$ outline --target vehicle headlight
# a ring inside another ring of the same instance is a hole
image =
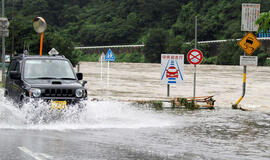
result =
[[[36,97],[34,98],[40,97],[41,93],[41,90],[37,88],[31,88],[29,92],[30,94],[30,96]]]
[[[76,97],[80,98],[81,96],[82,98],[83,94],[84,90],[82,89],[76,89],[75,93]]]

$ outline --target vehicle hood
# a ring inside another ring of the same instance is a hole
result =
[[[26,83],[32,87],[30,88],[83,88],[81,83],[80,83],[76,80],[56,80],[58,79],[52,80],[54,79],[46,80],[41,80],[37,79],[39,80],[25,80]]]

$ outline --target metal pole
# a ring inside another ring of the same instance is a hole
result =
[[[14,15],[14,0],[12,0],[12,44],[11,53],[11,57],[14,57],[14,24],[15,26],[14,22],[15,24]]]
[[[195,18],[195,49],[197,49],[197,15]]]
[[[194,65],[194,81],[193,85],[194,83],[193,90],[193,97],[195,100],[196,94],[196,65]],[[197,15],[195,18],[195,49],[197,49]]]
[[[41,33],[40,46],[40,56],[42,56],[42,54],[43,42],[44,32]]]
[[[78,63],[77,66],[77,72],[80,72],[80,63]]]
[[[5,84],[5,38],[2,32],[2,83]],[[2,0],[2,17],[4,18],[5,15],[3,14],[5,14],[4,9],[5,11],[4,4],[4,0]]]
[[[103,51],[100,58],[101,66],[101,83],[103,79]]]
[[[232,105],[233,110],[234,109],[237,109],[238,108],[238,104],[241,102],[245,95],[246,89],[246,73],[247,67],[245,64],[243,67],[243,82],[242,91],[242,95],[237,101],[235,105]],[[245,56],[246,56],[245,52],[244,55]],[[240,109],[242,109],[241,107]]]
[[[196,96],[196,65],[194,65],[194,82],[193,95],[194,100]]]
[[[170,97],[170,84],[167,84],[167,97]]]
[[[108,59],[108,63],[107,74],[107,87],[109,87],[109,63],[110,61]]]

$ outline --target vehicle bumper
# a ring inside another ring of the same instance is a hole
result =
[[[43,103],[51,104],[52,101],[66,101],[66,104],[69,105],[74,105],[78,104],[80,105],[84,103],[87,99],[87,97],[82,98],[70,97],[46,97],[36,98],[30,97],[26,97],[25,100],[26,103],[31,103],[36,106],[38,106],[38,104]]]

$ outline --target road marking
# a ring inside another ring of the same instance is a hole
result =
[[[37,155],[40,155],[46,158],[47,159],[53,159],[53,156],[48,155],[43,153],[35,153],[28,149],[29,148],[23,147],[18,147],[18,149],[19,149],[30,156],[37,160],[44,160]]]
[[[41,155],[47,159],[48,159],[52,160],[53,158],[54,157],[43,153],[39,153],[37,154]]]

